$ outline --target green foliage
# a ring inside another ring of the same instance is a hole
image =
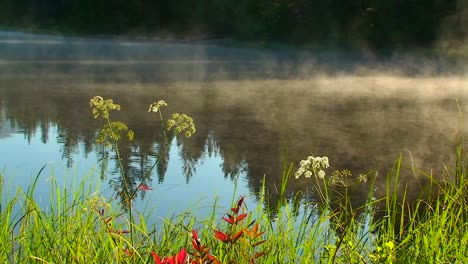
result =
[[[326,1],[282,0],[265,1],[247,0],[234,1],[222,0],[177,0],[173,1],[123,0],[95,0],[65,1],[3,0],[0,12],[0,25],[7,26],[38,27],[92,34],[115,34],[135,31],[141,33],[166,33],[182,35],[186,34],[219,37],[227,37],[255,41],[279,41],[293,43],[310,43],[316,45],[332,44],[344,47],[359,47],[363,46],[376,48],[389,47],[429,45],[439,36],[444,24],[457,10],[457,1],[425,0],[401,1],[388,0],[372,1],[336,0]],[[465,34],[462,28],[456,30]]]

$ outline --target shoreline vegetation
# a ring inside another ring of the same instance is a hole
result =
[[[465,19],[468,6],[463,0],[454,1],[418,0],[407,2],[396,2],[390,0],[372,1],[297,1],[293,0],[263,1],[243,0],[235,3],[228,1],[179,1],[163,2],[153,1],[71,1],[58,3],[50,0],[5,0],[0,13],[0,29],[45,34],[121,40],[150,41],[158,41],[170,43],[197,43],[212,44],[236,48],[256,48],[283,51],[297,50],[318,53],[332,53],[362,56],[368,59],[386,59],[401,55],[451,60],[442,67],[448,67],[456,61],[464,61],[468,58],[466,46],[467,34]]]
[[[298,198],[286,198],[285,193],[281,193],[277,208],[268,208],[267,194],[262,189],[258,207],[247,210],[243,202],[251,197],[236,196],[231,209],[220,208],[214,200],[211,213],[204,218],[196,218],[189,210],[163,219],[161,226],[148,226],[146,221],[152,217],[150,213],[133,211],[133,215],[111,200],[100,195],[101,191],[83,181],[72,188],[61,187],[52,177],[51,184],[50,204],[41,207],[34,198],[35,184],[42,170],[28,189],[9,192],[0,173],[0,241],[0,262],[5,263],[236,263],[465,263],[468,259],[468,232],[466,222],[468,217],[466,152],[458,146],[456,167],[447,170],[447,177],[454,179],[446,182],[436,182],[431,175],[425,174],[431,182],[421,198],[411,202],[404,199],[408,193],[398,194],[399,177],[403,160],[398,158],[392,171],[387,173],[387,192],[385,197],[375,197],[370,192],[367,204],[359,208],[353,208],[346,193],[347,187],[344,183],[349,175],[343,172],[338,176],[344,181],[336,189],[332,183],[334,175],[310,175],[311,184],[317,181],[316,190],[323,195],[323,201],[310,201]],[[294,177],[291,165],[284,173],[282,190]],[[330,192],[340,192],[340,199],[330,199]],[[152,188],[139,184],[138,189],[150,193]]]
[[[78,38],[117,41],[152,42],[157,42],[171,44],[190,44],[213,45],[229,48],[240,48],[265,50],[285,52],[322,53],[328,54],[361,56],[367,58],[384,60],[394,57],[422,57],[425,59],[448,59],[456,61],[464,61],[468,59],[466,51],[457,44],[448,40],[443,44],[436,42],[427,45],[391,46],[385,46],[377,48],[370,48],[366,45],[362,46],[349,46],[338,43],[294,42],[290,42],[282,40],[262,40],[237,38],[232,36],[224,36],[220,37],[213,35],[197,34],[193,35],[189,34],[182,35],[164,31],[158,32],[149,32],[132,31],[121,33],[101,33],[83,32],[67,29],[59,29],[51,27],[31,26],[18,26],[0,25],[0,31],[6,32],[32,34],[37,36],[46,35],[53,37]]]
[[[46,29],[56,32],[93,35],[108,34],[163,35],[177,37],[231,39],[261,43],[282,43],[308,45],[338,46],[348,48],[365,48],[372,50],[399,47],[426,47],[435,44],[439,39],[465,40],[466,31],[463,19],[466,11],[466,4],[462,1],[453,1],[419,0],[397,3],[390,0],[383,0],[375,2],[363,1],[296,1],[292,0],[270,1],[243,0],[235,3],[228,1],[198,1],[200,0],[163,2],[157,1],[111,1],[107,0],[58,2],[47,0],[42,1],[30,0],[5,0],[0,13],[0,26],[36,30]]]
[[[409,168],[425,177],[429,183],[422,189],[419,199],[409,201],[405,186],[401,186],[400,176],[404,162],[403,155],[397,158],[392,169],[386,173],[386,191],[384,197],[375,197],[373,190],[376,173],[355,176],[348,170],[328,172],[327,168],[333,161],[325,157],[309,156],[296,166],[284,161],[282,183],[278,191],[278,204],[269,208],[268,195],[263,187],[257,195],[259,200],[257,208],[246,208],[244,199],[252,199],[244,194],[233,197],[231,208],[221,209],[214,200],[211,213],[202,218],[196,218],[190,210],[164,218],[161,226],[148,226],[149,212],[139,212],[132,207],[132,200],[137,192],[152,192],[152,188],[142,182],[134,189],[127,188],[125,170],[121,171],[123,198],[120,205],[101,195],[101,189],[84,181],[72,187],[63,187],[51,176],[50,204],[42,208],[34,198],[35,187],[42,169],[28,189],[9,192],[10,188],[4,185],[4,174],[0,174],[0,262],[5,263],[239,263],[466,263],[468,259],[468,237],[467,153],[461,138],[455,151],[456,164],[447,167],[442,178],[413,168]],[[90,100],[93,117],[104,122],[95,142],[110,149],[118,155],[120,140],[132,140],[135,135],[124,123],[112,119],[112,112],[122,108],[112,100],[96,96]],[[167,102],[160,100],[150,104],[148,111],[156,114],[167,142],[176,137],[186,141],[196,130],[194,120],[185,114],[174,113],[166,120],[162,112]],[[303,194],[286,195],[286,186],[297,177],[307,177],[321,199],[313,201],[305,199]],[[369,182],[371,186],[366,205],[354,208],[349,197],[350,190],[362,182]],[[149,178],[153,167],[146,172]]]

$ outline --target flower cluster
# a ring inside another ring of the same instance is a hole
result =
[[[158,101],[156,103],[156,101],[151,104],[150,104],[148,112],[158,112],[160,108],[164,106],[166,107],[168,106],[166,102],[164,100],[160,100]]]
[[[115,110],[119,111],[121,108],[119,104],[114,103],[112,99],[108,99],[104,100],[101,96],[96,96],[91,99],[89,104],[92,109],[93,117],[95,118],[99,118],[97,117],[101,116],[105,119],[109,119],[109,111],[114,110]]]
[[[134,132],[128,128],[126,124],[122,122],[118,121],[114,121],[116,122],[111,122],[103,126],[104,127],[100,130],[98,138],[97,137],[96,142],[102,144],[107,145],[111,145],[119,141],[121,137],[121,132],[127,132],[126,135],[129,141],[132,141],[134,137]]]
[[[358,182],[365,183],[368,181],[368,177],[367,174],[359,174],[357,178]]]
[[[347,169],[345,169],[341,170],[333,171],[329,179],[329,183],[330,185],[335,186],[340,185],[344,187],[347,187],[351,185],[352,176],[353,176],[351,171]]]
[[[195,124],[193,119],[185,114],[173,113],[170,119],[168,119],[166,126],[167,126],[167,130],[175,129],[174,130],[176,134],[179,134],[183,132],[184,132],[185,136],[185,137],[189,138],[193,134],[196,132]]]
[[[349,187],[354,184],[362,183],[366,183],[368,181],[368,177],[367,174],[360,174],[356,177],[353,177],[353,175],[351,171],[347,169],[343,169],[345,170],[333,171],[329,179],[329,184],[332,186],[336,186]]]
[[[306,177],[304,178],[309,178],[313,175],[321,179],[325,177],[326,173],[325,173],[324,169],[329,167],[329,160],[327,156],[320,157],[308,156],[306,160],[301,160],[299,169],[296,171],[295,176],[296,179],[302,176]]]

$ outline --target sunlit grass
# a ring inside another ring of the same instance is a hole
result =
[[[448,182],[442,182],[432,179],[431,193],[412,203],[405,202],[404,194],[402,199],[395,199],[402,159],[398,158],[393,169],[388,173],[387,196],[377,200],[369,194],[369,201],[364,207],[356,208],[342,204],[342,210],[333,209],[328,203],[304,202],[299,198],[282,198],[277,208],[268,208],[265,191],[258,194],[259,199],[258,208],[247,208],[235,198],[233,202],[233,209],[224,210],[232,216],[246,214],[245,218],[233,224],[227,213],[224,220],[218,217],[220,210],[214,201],[212,212],[202,219],[194,217],[191,211],[182,212],[176,216],[165,218],[160,226],[146,226],[151,214],[134,213],[132,221],[122,208],[101,195],[99,189],[83,181],[75,186],[67,187],[60,186],[52,177],[51,183],[50,203],[41,208],[34,199],[35,182],[26,190],[19,189],[13,190],[3,184],[3,175],[0,176],[0,197],[1,201],[0,228],[0,263],[155,263],[151,252],[161,256],[176,256],[184,247],[193,262],[197,251],[193,247],[193,229],[197,233],[201,245],[221,263],[466,263],[468,256],[466,245],[468,241],[468,213],[465,154],[460,147],[458,154],[458,162],[454,169],[446,171],[455,180]],[[253,247],[246,230],[251,230],[258,224],[255,230],[259,235],[256,239],[263,242]],[[216,235],[215,230],[232,235],[242,230],[238,240],[227,242],[225,237]],[[385,217],[373,218],[377,203],[385,204]],[[284,185],[291,181],[292,170],[285,171]],[[322,184],[331,192],[333,188]],[[239,211],[233,211],[237,205]]]

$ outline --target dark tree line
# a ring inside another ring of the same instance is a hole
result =
[[[171,33],[177,35],[189,35],[200,34],[211,37],[225,37],[257,41],[276,41],[292,43],[308,43],[320,45],[335,44],[346,47],[359,47],[365,44],[372,48],[391,47],[404,45],[417,46],[426,46],[431,44],[439,35],[445,21],[459,11],[460,4],[455,0],[239,0],[235,1],[229,0],[0,0],[0,26],[16,26],[38,25],[73,32],[89,34],[115,34],[131,32],[150,33]]]

